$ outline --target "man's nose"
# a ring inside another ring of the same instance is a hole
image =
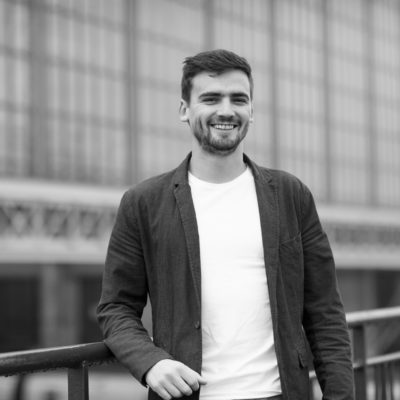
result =
[[[227,117],[231,117],[234,116],[234,113],[230,99],[226,98],[224,98],[221,102],[219,107],[217,113],[219,116]]]

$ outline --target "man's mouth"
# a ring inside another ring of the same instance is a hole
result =
[[[230,130],[234,129],[237,125],[233,124],[225,124],[218,123],[220,124],[211,124],[212,127],[219,130]]]

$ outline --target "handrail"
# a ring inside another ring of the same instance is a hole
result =
[[[374,309],[363,311],[359,311],[347,313],[346,317],[348,326],[352,328],[360,325],[369,324],[374,322],[378,322],[384,320],[388,320],[398,318],[400,318],[400,306],[396,307],[391,307],[382,309]]]
[[[70,346],[6,353],[0,354],[0,376],[7,376],[18,374],[64,368],[68,368],[68,387],[70,400],[88,400],[88,367],[115,361],[114,356],[103,342],[97,342]],[[374,322],[380,322],[400,318],[400,307],[389,308],[347,313],[347,322],[353,333],[353,343],[354,367],[357,399],[365,400],[367,395],[367,368],[399,364],[400,360],[400,352],[370,357],[366,356],[366,326]],[[392,378],[388,377],[376,382],[392,389]],[[315,373],[311,372],[310,376],[311,380],[315,380]]]
[[[43,371],[61,368],[74,368],[83,364],[87,366],[101,364],[115,360],[114,356],[103,342],[90,343],[70,346],[34,350],[3,353],[0,357],[0,376],[7,376],[22,373]]]
[[[365,366],[375,366],[377,365],[400,361],[400,352],[395,352],[393,353],[370,357],[366,359]],[[353,367],[355,370],[364,367],[364,365],[354,364]]]

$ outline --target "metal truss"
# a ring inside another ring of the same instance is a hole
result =
[[[98,190],[78,187],[54,185],[38,185],[34,190],[26,189],[18,192],[13,185],[10,191],[0,190],[0,246],[2,250],[0,254],[0,262],[19,262],[94,263],[103,262],[111,230],[115,220],[121,190],[110,189],[108,194],[103,188]]]
[[[72,263],[82,264],[89,263],[103,263],[111,230],[115,220],[118,204],[124,190],[85,187],[74,185],[69,186],[49,183],[15,182],[0,182],[0,262],[32,263],[37,262]],[[359,207],[342,207],[329,205],[320,207],[320,215],[323,226],[330,240],[338,267],[365,268],[385,268],[400,269],[400,215],[398,211],[391,211],[373,208],[363,209]]]

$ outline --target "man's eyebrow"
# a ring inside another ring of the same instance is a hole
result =
[[[243,92],[235,92],[230,95],[233,97],[246,97],[244,98],[250,99],[249,95],[247,93]]]
[[[199,98],[206,97],[218,97],[222,96],[222,94],[218,92],[205,92],[201,94],[200,93]]]
[[[223,96],[223,93],[219,92],[215,92],[209,91],[211,92],[205,92],[199,95],[199,98],[208,97],[219,97]],[[247,93],[243,92],[234,92],[230,94],[230,97],[245,97],[246,99],[250,99],[250,97]]]

